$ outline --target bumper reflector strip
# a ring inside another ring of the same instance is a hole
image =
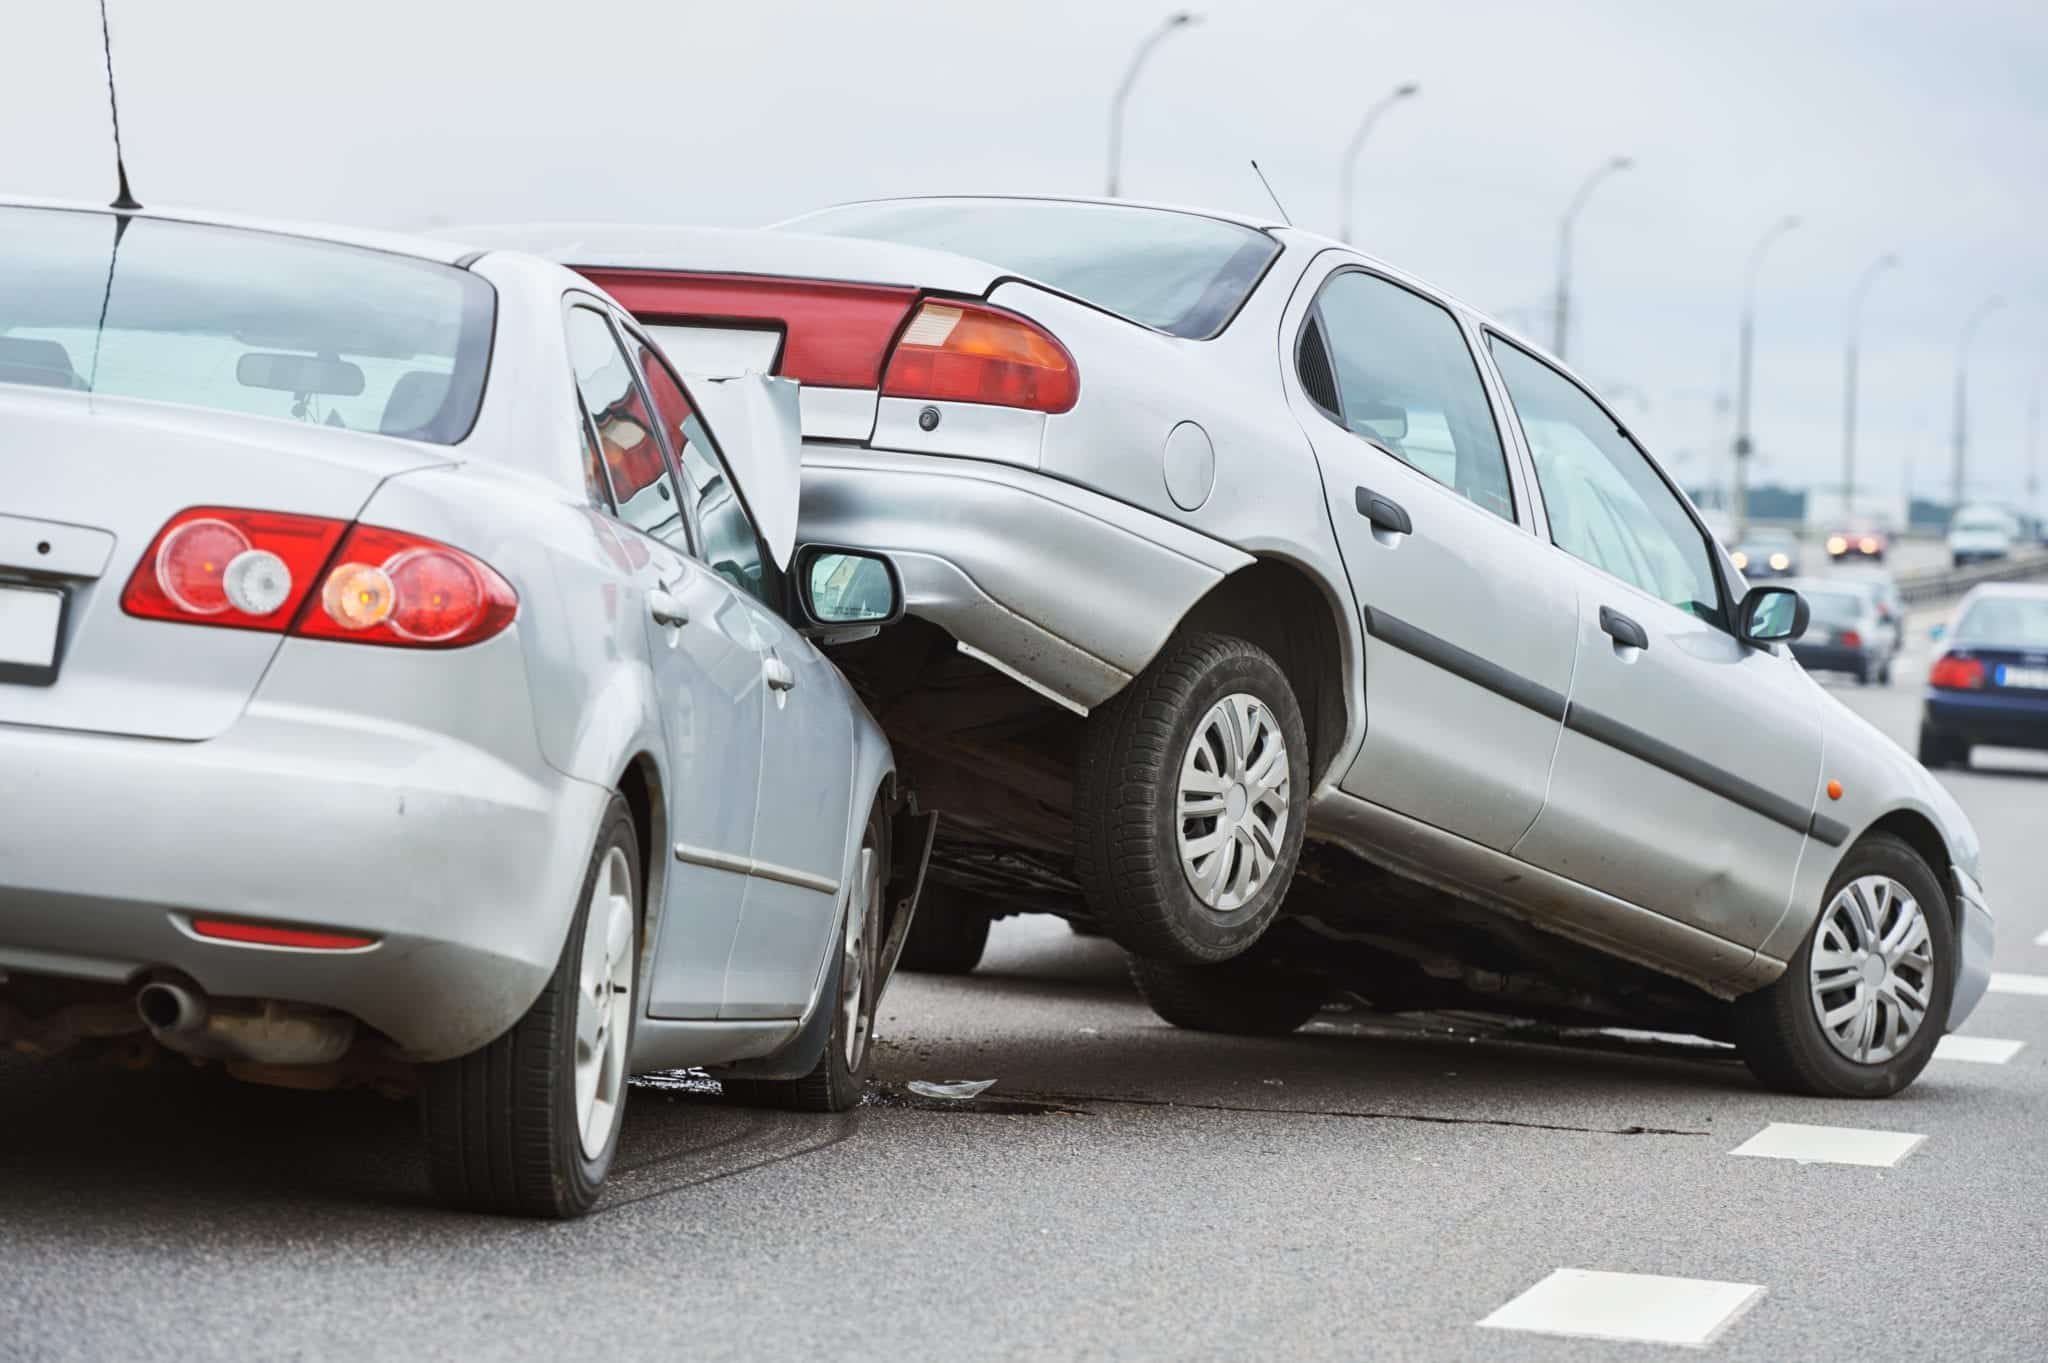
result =
[[[198,936],[239,943],[323,950],[353,950],[375,945],[377,938],[272,925],[213,919],[193,919],[191,928]]]

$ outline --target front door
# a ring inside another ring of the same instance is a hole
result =
[[[1520,349],[1495,338],[1490,346],[1525,435],[1555,546],[1547,572],[1569,574],[1577,582],[1579,648],[1568,714],[1542,814],[1514,851],[1519,858],[1746,947],[1760,946],[1786,909],[1817,797],[1822,756],[1821,695],[1787,652],[1744,645],[1731,631],[1732,610],[1704,529],[1617,420],[1567,377]]]
[[[1351,793],[1504,852],[1524,834],[1540,810],[1571,682],[1575,644],[1573,590],[1568,575],[1544,571],[1550,551],[1537,540],[1519,503],[1502,440],[1463,326],[1447,307],[1363,269],[1343,268],[1327,277],[1293,335],[1290,397],[1316,452],[1342,557],[1365,624],[1366,739],[1340,786]]]

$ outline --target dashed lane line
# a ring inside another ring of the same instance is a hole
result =
[[[1773,1122],[1732,1151],[1731,1155],[1791,1160],[1801,1163],[1825,1163],[1887,1168],[1896,1166],[1927,1139],[1921,1134],[1861,1128],[1821,1126]]]
[[[1991,1064],[2006,1064],[2025,1046],[2022,1041],[1957,1035],[1947,1035],[1940,1038],[1933,1055],[1933,1059]]]
[[[1989,991],[1995,993],[2048,997],[2048,976],[1994,972],[1990,976]]]
[[[1764,1286],[1664,1276],[1560,1268],[1477,1323],[1486,1328],[1619,1341],[1700,1347],[1710,1343],[1766,1294]]]

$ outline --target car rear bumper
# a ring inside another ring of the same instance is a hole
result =
[[[1854,647],[1837,644],[1796,642],[1790,646],[1795,659],[1809,671],[1831,671],[1857,673],[1881,667],[1884,655],[1880,652],[1867,650],[1861,646]]]
[[[353,645],[289,641],[259,696],[221,737],[193,743],[0,726],[0,968],[120,984],[155,968],[180,971],[214,997],[282,1000],[340,1009],[390,1037],[412,1058],[430,1061],[467,1053],[504,1032],[532,1003],[555,965],[608,791],[561,775],[537,759],[516,640],[510,632],[476,649],[428,656],[448,673],[486,674],[517,695],[466,701],[477,719],[434,728],[314,703],[367,651],[387,677],[417,662]],[[189,924],[204,915],[247,919],[375,937],[374,946],[344,951],[241,945],[198,937]]]
[[[936,623],[976,656],[1071,707],[1085,710],[1113,696],[1151,659],[1184,612],[1228,574],[1253,562],[1241,551],[1132,506],[1041,474],[997,462],[813,444],[806,446],[799,541],[888,551],[902,572],[908,612]]]
[[[1994,923],[1981,886],[1958,868],[1952,875],[1960,909],[1958,920],[1960,946],[1958,971],[1948,1022],[1948,1031],[1955,1031],[1963,1025],[1987,991],[1995,942]]]
[[[1995,746],[2048,749],[2048,695],[1989,690],[1983,691],[1942,690],[1929,692],[1923,708],[1923,728],[1954,740]]]

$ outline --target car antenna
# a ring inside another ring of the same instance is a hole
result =
[[[1250,160],[1251,167],[1275,205],[1285,225],[1292,227],[1291,220],[1255,159]]]
[[[117,194],[109,208],[120,213],[130,213],[141,210],[142,205],[132,196],[123,157],[107,7],[107,0],[100,0],[102,23],[103,51],[105,59],[117,176]],[[125,218],[121,225],[125,228]]]

